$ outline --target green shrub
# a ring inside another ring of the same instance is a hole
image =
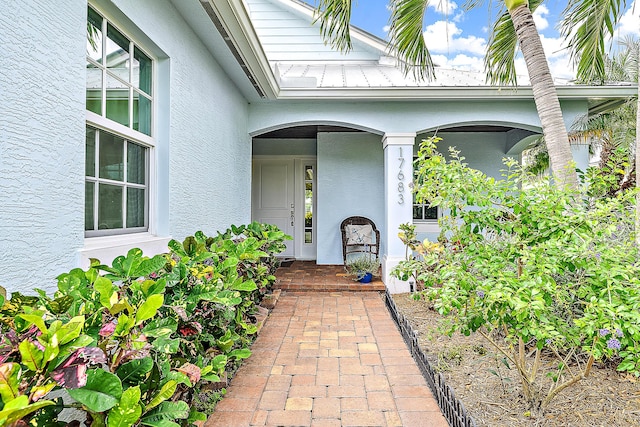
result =
[[[505,160],[504,180],[496,180],[468,167],[457,151],[451,150],[449,162],[434,149],[439,137],[423,142],[418,159],[417,196],[450,213],[440,220],[441,232],[438,242],[417,242],[412,225],[404,225],[401,235],[413,254],[393,273],[405,281],[412,276],[426,287],[424,295],[434,300],[436,308],[453,319],[453,328],[467,334],[478,331],[502,352],[519,372],[524,394],[533,409],[544,410],[554,396],[562,390],[587,376],[595,360],[607,359],[619,362],[618,370],[640,373],[640,269],[634,229],[635,192],[627,191],[601,198],[592,189],[600,189],[598,174],[589,171],[581,191],[562,190],[548,182],[527,186],[527,175],[514,160]],[[542,390],[538,375],[542,351],[562,358],[550,390]],[[566,367],[572,353],[580,363],[569,375]],[[495,338],[495,332],[505,339],[506,346],[501,345]]]
[[[86,412],[88,425],[101,426],[180,426],[206,419],[206,415],[194,408],[211,409],[218,397],[200,405],[202,386],[211,381],[218,382],[221,374],[233,371],[250,353],[249,347],[257,331],[251,321],[256,304],[275,281],[276,255],[283,247],[286,236],[275,227],[253,223],[246,226],[234,227],[212,239],[199,232],[181,242],[171,241],[169,254],[148,258],[138,249],[131,249],[127,255],[116,258],[110,267],[95,260],[87,271],[75,269],[58,277],[58,291],[51,298],[41,291],[34,297],[14,293],[9,301],[0,300],[0,426],[26,422],[34,426],[67,425],[57,419],[63,408],[70,407]],[[75,403],[64,405],[62,399],[48,400],[48,392],[63,388]]]

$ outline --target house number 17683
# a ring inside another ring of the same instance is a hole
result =
[[[398,204],[404,204],[404,190],[405,190],[403,181],[404,179],[404,175],[402,170],[405,160],[402,153],[402,147],[399,147],[399,155],[398,159],[400,163],[399,164],[399,170],[397,176],[398,181],[397,185],[398,197]]]

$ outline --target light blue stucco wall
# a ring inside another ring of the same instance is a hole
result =
[[[28,292],[35,287],[50,290],[55,288],[55,276],[79,265],[79,251],[85,245],[84,222],[86,1],[43,2],[39,0],[8,1],[0,2],[0,131],[0,284],[10,291]],[[200,229],[211,235],[233,223],[250,221],[250,179],[251,145],[247,130],[248,116],[247,103],[207,49],[168,0],[102,0],[95,3],[98,9],[157,57],[156,101],[158,108],[156,119],[157,161],[155,189],[156,205],[154,230],[158,235],[180,239]]]
[[[180,240],[198,230],[212,234],[229,226],[250,221],[251,140],[247,134],[247,103],[193,31],[186,24],[176,9],[167,0],[114,0],[115,4],[129,17],[134,17],[135,24],[166,53],[170,61],[170,93],[170,139],[169,160],[170,176],[167,194],[169,199],[169,233],[173,237]]]
[[[317,257],[317,264],[342,264],[342,246],[339,226],[343,219],[350,216],[364,216],[373,220],[382,235],[384,231],[384,164],[382,144],[379,136],[371,134],[337,133],[319,133],[317,138],[318,144],[317,167],[317,203],[318,217],[317,234],[318,238]],[[380,253],[384,253],[383,246]]]
[[[249,132],[254,135],[285,127],[304,124],[318,124],[341,125],[369,131],[377,134],[392,133],[420,132],[459,125],[486,124],[512,126],[530,130],[540,130],[540,122],[533,101],[501,99],[497,97],[486,101],[471,100],[445,101],[369,101],[356,102],[343,100],[283,101],[277,103],[277,107],[271,102],[250,104]],[[561,103],[565,121],[568,126],[581,114],[587,113],[587,101],[569,100]]]
[[[501,170],[504,169],[503,158],[508,157],[505,153],[505,145],[507,142],[507,134],[495,132],[475,133],[445,132],[438,132],[438,136],[443,139],[438,144],[438,150],[449,159],[449,147],[453,147],[460,152],[460,156],[465,157],[464,161],[471,168],[479,170],[491,177],[498,179],[503,179]],[[421,240],[427,238],[432,241],[436,241],[439,234],[438,232],[419,232],[417,237]],[[420,143],[429,134],[423,134],[418,136],[413,152],[417,155]]]
[[[0,126],[0,284],[10,291],[27,291],[34,287],[49,288],[59,273],[74,266],[77,250],[83,245],[84,223],[83,201],[84,187],[86,2],[81,0],[58,2],[4,0],[0,5]]]

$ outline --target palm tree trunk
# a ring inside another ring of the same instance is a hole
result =
[[[531,11],[526,3],[519,2],[509,12],[515,29],[518,41],[526,63],[533,92],[534,98],[550,160],[552,172],[558,186],[577,187],[577,175],[574,164],[567,132],[554,83],[548,65],[539,34],[535,26]]]
[[[638,70],[638,96],[636,108],[636,179],[636,189],[640,189],[640,45],[637,52]],[[636,245],[640,246],[640,193],[636,193]]]

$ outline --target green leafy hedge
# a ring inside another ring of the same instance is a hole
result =
[[[273,226],[254,223],[230,229],[211,238],[199,231],[182,242],[171,240],[169,253],[148,258],[137,248],[115,259],[110,267],[94,259],[89,270],[75,269],[58,277],[58,289],[52,297],[37,289],[37,297],[13,293],[10,300],[0,302],[0,425],[63,426],[67,424],[57,419],[62,410],[70,407],[86,413],[85,425],[95,426],[180,426],[206,419],[207,414],[198,410],[199,393],[207,390],[226,372],[233,372],[251,353],[249,349],[257,330],[255,323],[256,306],[275,282],[276,254],[284,249],[285,234]],[[49,399],[49,392],[64,388],[70,399]]]
[[[439,137],[423,142],[418,158],[417,197],[443,208],[449,214],[440,219],[441,233],[437,242],[417,242],[413,225],[403,225],[400,236],[413,254],[392,273],[405,280],[411,277],[426,288],[422,295],[434,300],[439,312],[449,317],[451,329],[467,334],[477,332],[483,335],[517,368],[523,388],[523,393],[533,410],[543,410],[559,392],[587,376],[593,363],[603,359],[615,363],[619,370],[640,375],[640,251],[636,243],[635,216],[635,191],[623,191],[613,194],[602,191],[607,186],[600,170],[589,170],[584,177],[584,185],[580,190],[560,189],[549,180],[531,184],[528,176],[514,160],[505,160],[504,180],[496,180],[468,167],[457,151],[451,150],[448,160],[434,149]],[[550,376],[552,383],[545,385],[539,374],[541,354],[558,357],[558,370]]]

